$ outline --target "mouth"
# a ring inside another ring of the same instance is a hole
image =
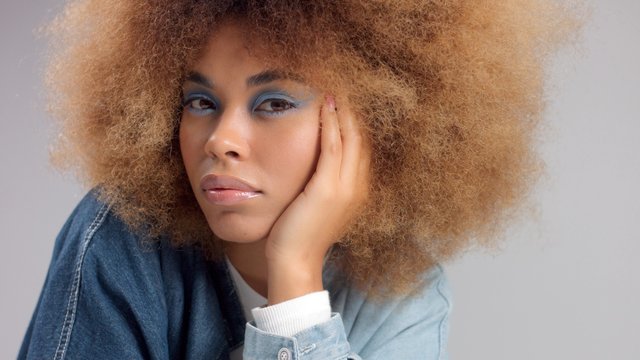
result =
[[[200,187],[204,193],[206,199],[211,203],[215,205],[233,205],[259,196],[263,193],[258,190],[246,180],[230,176],[210,174],[203,177],[200,183]]]

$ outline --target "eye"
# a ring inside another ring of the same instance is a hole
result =
[[[190,102],[189,105],[192,108],[198,110],[202,110],[211,109],[214,107],[213,103],[205,99],[199,98],[200,99],[195,99]]]
[[[279,113],[296,107],[294,103],[291,102],[284,99],[272,98],[273,99],[268,99],[264,101],[254,109],[260,111],[275,113]]]
[[[203,95],[196,95],[198,94],[186,97],[183,101],[183,107],[193,114],[198,115],[202,115],[210,113],[217,110],[217,107],[214,101]]]

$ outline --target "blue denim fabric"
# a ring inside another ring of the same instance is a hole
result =
[[[346,285],[333,266],[324,267],[323,278],[325,288],[329,291],[333,313],[330,320],[289,337],[273,335],[257,329],[254,322],[246,323],[231,277],[224,261],[218,263],[206,261],[198,249],[190,247],[173,248],[167,239],[156,242],[146,241],[135,234],[104,204],[96,200],[94,190],[84,198],[67,221],[57,238],[45,283],[19,353],[18,359],[228,359],[230,351],[244,344],[244,359],[447,359],[446,346],[449,313],[451,308],[449,290],[441,267],[436,267],[426,274],[416,296],[398,299],[380,304],[369,301],[364,294]]]

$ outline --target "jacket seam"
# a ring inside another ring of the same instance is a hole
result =
[[[81,251],[78,257],[73,274],[73,278],[66,310],[58,344],[54,356],[54,360],[61,360],[65,358],[67,348],[75,320],[79,294],[80,282],[81,273],[85,255],[89,244],[96,232],[104,221],[109,209],[105,203],[101,207],[88,228],[83,239]]]
[[[439,341],[438,350],[438,360],[442,359],[443,347],[445,346],[444,342],[445,334],[444,335],[445,329],[445,324],[447,323],[451,307],[450,301],[444,294],[441,288],[442,282],[443,282],[441,277],[437,281],[436,288],[438,293],[446,303],[446,310],[445,314],[441,320],[439,324],[439,336],[438,343]],[[443,273],[442,267],[438,264],[439,272]]]

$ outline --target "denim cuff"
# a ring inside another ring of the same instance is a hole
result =
[[[252,315],[258,328],[270,333],[285,336],[291,336],[315,325],[325,322],[330,319],[331,313],[331,309],[328,290],[325,290],[311,293],[273,305],[252,309]]]
[[[291,337],[275,335],[258,329],[254,321],[248,322],[246,326],[243,359],[248,360],[268,359],[273,360],[289,360],[300,359],[311,360],[346,359],[350,352],[350,347],[346,336],[342,319],[339,313],[333,312],[329,321],[315,325],[300,332]]]

